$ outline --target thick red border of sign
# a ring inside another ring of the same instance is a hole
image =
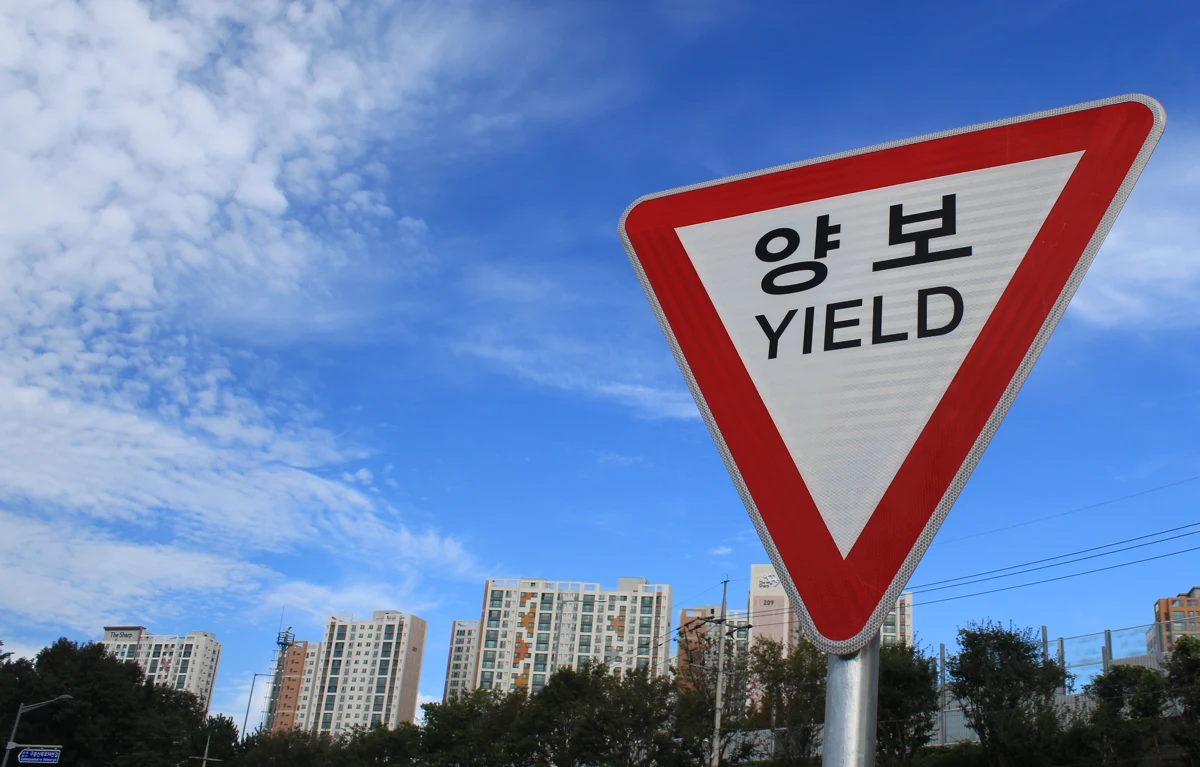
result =
[[[748,490],[820,635],[835,641],[849,640],[863,629],[914,546],[1033,343],[1154,125],[1154,113],[1142,103],[1124,102],[895,147],[644,200],[628,211],[624,230]],[[1080,151],[1084,153],[1061,195],[935,411],[847,558],[843,560],[778,432],[679,239],[676,228],[840,195]]]

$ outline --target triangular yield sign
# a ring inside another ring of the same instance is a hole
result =
[[[1165,127],[1162,106],[1146,96],[1125,96],[874,147],[648,196],[628,208],[619,227],[626,249],[704,418],[810,639],[826,652],[851,653],[869,643],[936,533],[1068,304]]]

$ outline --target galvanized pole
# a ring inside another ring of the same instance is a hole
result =
[[[829,655],[822,767],[874,767],[875,763],[880,643],[878,632],[867,646],[855,653],[847,655]]]
[[[714,767],[719,767],[721,751],[720,736],[724,674],[724,652],[726,632],[727,607],[727,587],[729,580],[725,579],[723,583],[723,592],[718,633],[718,651],[713,740],[710,765]]]

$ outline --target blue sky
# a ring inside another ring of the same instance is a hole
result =
[[[399,607],[430,621],[421,692],[440,698],[450,619],[478,615],[483,578],[531,576],[610,583],[627,574],[673,585],[677,607],[714,602],[728,573],[735,604],[744,601],[749,565],[766,558],[669,353],[615,234],[621,210],[644,193],[900,138],[1138,90],[1161,100],[1168,131],[1091,272],[916,576],[917,583],[1001,567],[1195,521],[1200,480],[1004,532],[957,539],[1200,476],[1196,438],[1200,384],[1200,79],[1194,62],[1200,12],[1184,1],[1135,10],[1126,3],[929,4],[565,3],[241,3],[218,0],[185,4],[6,2],[0,13],[0,640],[25,653],[60,635],[97,639],[104,623],[142,623],[157,631],[214,630],[225,645],[213,711],[242,712],[253,671],[267,671],[280,615],[302,637],[315,637],[324,615]],[[937,646],[968,620],[993,617],[1069,635],[1151,621],[1152,600],[1200,584],[1200,555],[1188,554],[1094,576],[916,609],[919,640]]]

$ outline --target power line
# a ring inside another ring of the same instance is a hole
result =
[[[1193,531],[1111,550],[1033,567],[1019,565],[933,583],[911,588],[912,593],[917,594],[954,588],[977,583],[1029,573],[1111,555],[1200,534],[1200,530]],[[1028,564],[1036,564],[1040,562],[1048,562],[1088,551],[1096,551],[1126,542],[1120,541],[1115,543],[1036,561]],[[1142,538],[1162,534],[1156,533]],[[1011,569],[1014,572],[1003,572]],[[933,585],[939,583],[948,585]],[[1002,573],[994,575],[988,573]]]
[[[1192,482],[1200,479],[1200,475],[1150,488],[1131,494],[1075,508],[1070,510],[1049,515],[1006,526],[945,540],[935,541],[932,546],[943,545],[967,540],[1023,527],[1120,502]]]
[[[1199,546],[1132,561],[1081,572],[1069,574],[1047,579],[962,595],[913,603],[913,607],[928,605],[1011,590],[1058,581],[1111,570],[1200,550]]]

